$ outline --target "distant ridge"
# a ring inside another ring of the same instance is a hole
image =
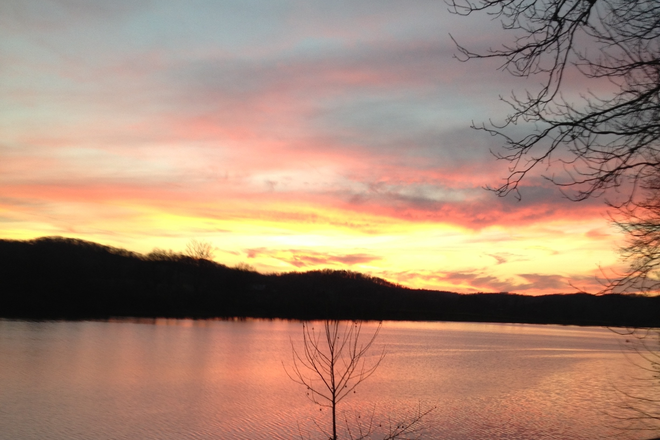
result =
[[[409,289],[377,278],[355,272],[327,270],[268,275],[163,251],[143,255],[82,240],[58,237],[46,237],[28,241],[0,240],[0,317],[24,319],[105,319],[115,317],[174,317],[178,318],[247,317],[306,319],[420,320],[566,324],[578,325],[660,327],[660,297],[615,294],[599,296],[581,293],[575,294],[532,296],[502,293],[459,294],[451,292]]]

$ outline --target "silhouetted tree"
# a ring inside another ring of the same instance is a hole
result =
[[[502,21],[502,27],[514,35],[512,42],[479,54],[458,44],[460,59],[493,58],[502,60],[501,68],[518,77],[533,77],[541,82],[539,89],[513,95],[505,100],[511,107],[511,113],[502,121],[473,127],[503,139],[503,150],[495,155],[510,163],[510,172],[503,184],[492,188],[499,196],[513,193],[520,199],[519,184],[531,170],[542,164],[562,172],[558,175],[553,172],[547,178],[564,189],[568,197],[578,201],[608,193],[608,206],[615,208],[612,219],[628,235],[629,243],[622,250],[623,257],[631,263],[629,270],[606,285],[602,293],[625,289],[656,290],[655,272],[660,264],[657,238],[660,215],[660,29],[660,3],[656,0],[446,0],[454,13],[464,16],[483,11]],[[577,77],[586,81],[580,97],[570,96]],[[590,85],[601,87],[601,92],[592,92]]]
[[[384,350],[368,363],[366,357],[381,328],[380,322],[372,335],[361,342],[362,323],[357,321],[343,323],[337,320],[328,320],[323,323],[323,329],[319,331],[315,330],[311,323],[303,323],[303,345],[300,351],[292,344],[292,356],[293,360],[291,371],[285,369],[290,378],[307,389],[307,396],[314,403],[331,410],[331,433],[323,432],[332,440],[337,440],[337,408],[339,403],[354,391],[356,387],[372,375],[385,357]],[[419,431],[422,418],[434,409],[422,411],[420,407],[416,414],[407,420],[389,425],[389,430],[382,440],[393,440],[405,435],[410,435]],[[356,416],[356,423],[352,430],[347,417],[344,418],[349,438],[354,440],[371,438],[374,426],[373,417],[363,425]]]
[[[237,264],[236,264],[235,268],[241,271],[248,272],[257,272],[255,268],[251,265],[247,263],[242,262]]]
[[[501,197],[512,192],[520,199],[519,184],[531,170],[543,164],[556,171],[558,166],[562,172],[559,177],[552,173],[546,178],[563,188],[571,199],[579,201],[599,196],[614,188],[618,198],[608,197],[607,204],[615,209],[614,222],[627,235],[628,241],[621,249],[622,255],[629,264],[628,271],[608,282],[602,292],[623,291],[654,292],[660,287],[658,272],[660,268],[660,2],[656,0],[446,0],[455,13],[463,15],[484,11],[501,20],[504,29],[512,31],[514,41],[483,53],[476,53],[458,44],[462,61],[477,58],[496,58],[502,61],[501,68],[518,77],[532,77],[541,81],[540,89],[512,95],[507,101],[512,111],[503,121],[474,127],[504,140],[503,151],[495,155],[511,164],[504,184],[491,188]],[[657,431],[660,418],[660,397],[656,396],[657,383],[645,383],[648,393],[628,393],[622,418],[636,429],[642,424]],[[650,372],[655,382],[660,374],[658,332],[635,329],[630,333],[640,345],[643,362],[640,366]],[[579,97],[570,97],[570,77],[578,75],[587,83]],[[602,87],[599,93],[590,90],[590,85]]]
[[[502,60],[501,68],[518,77],[532,77],[541,84],[539,89],[512,95],[507,101],[513,110],[503,121],[475,127],[502,138],[505,150],[498,157],[511,163],[510,172],[504,184],[492,188],[501,196],[513,192],[519,197],[519,183],[532,169],[540,165],[559,165],[564,172],[560,178],[552,174],[546,177],[560,186],[576,189],[569,195],[576,201],[599,195],[611,188],[622,190],[626,197],[616,202],[617,206],[636,203],[636,186],[658,175],[660,168],[660,23],[660,3],[656,0],[446,0],[454,13],[466,16],[483,10],[502,22],[503,27],[514,35],[513,42],[478,54],[458,44],[462,60],[477,58],[494,58]],[[590,79],[579,98],[570,97],[570,76]],[[591,92],[588,85],[604,86],[605,91]]]
[[[146,255],[147,260],[162,261],[179,261],[183,258],[186,258],[182,254],[175,252],[171,250],[165,250],[158,248],[154,248],[150,253]]]
[[[186,245],[185,254],[190,257],[196,259],[212,260],[214,255],[214,249],[213,245],[209,242],[205,241],[199,241],[195,239],[191,239]]]
[[[658,348],[660,341],[660,334],[656,329],[639,328],[627,330],[619,329],[614,331],[624,336],[630,360],[636,367],[634,377],[630,377],[626,383],[619,384],[616,390],[620,398],[615,413],[610,413],[609,416],[619,421],[621,430],[657,432],[660,430],[660,389],[657,384],[660,377],[660,352]]]
[[[610,280],[606,287],[607,291],[633,291],[647,293],[658,293],[660,289],[660,176],[644,185],[646,198],[636,203],[634,207],[623,206],[619,210],[619,215],[614,222],[627,236],[627,242],[621,249],[622,258],[629,263],[628,270],[619,276]]]

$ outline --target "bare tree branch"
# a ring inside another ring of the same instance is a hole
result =
[[[516,76],[541,79],[540,89],[513,96],[505,100],[511,107],[511,113],[500,123],[491,123],[473,127],[503,139],[503,151],[494,153],[497,157],[510,163],[510,173],[503,184],[489,188],[502,196],[513,193],[519,198],[521,181],[538,165],[558,165],[561,175],[551,174],[547,178],[566,190],[569,197],[576,201],[596,197],[616,188],[625,196],[619,205],[635,203],[634,194],[635,184],[657,174],[660,162],[660,3],[652,0],[446,0],[452,12],[464,16],[483,11],[502,22],[503,28],[515,34],[513,42],[483,53],[476,53],[457,43],[459,59],[492,58],[502,59],[501,68]],[[599,96],[586,90],[577,104],[566,97],[571,86],[566,79],[569,74],[579,75],[596,85],[609,80],[610,87]]]
[[[362,338],[362,323],[358,321],[344,322],[334,320],[324,322],[320,330],[315,329],[311,323],[303,322],[303,341],[301,350],[297,349],[292,340],[292,362],[290,368],[284,367],[286,373],[291,380],[305,387],[309,399],[317,405],[332,409],[331,433],[322,428],[314,421],[321,432],[332,440],[337,440],[337,405],[355,391],[356,387],[373,375],[386,355],[384,350],[369,359],[368,353],[372,348],[381,328],[381,322],[370,336]],[[422,428],[421,420],[435,408],[422,411],[421,404],[416,413],[396,423],[390,423],[388,434],[382,439],[386,440],[418,438],[409,436],[418,434]],[[349,421],[349,416],[345,412],[343,417],[348,438],[352,440],[363,440],[373,438],[376,426],[374,422],[375,408],[366,421],[357,413],[353,414],[353,420]]]
[[[627,242],[620,250],[622,258],[629,264],[626,272],[608,280],[603,293],[618,292],[638,292],[646,294],[655,294],[660,293],[660,175],[654,179],[649,180],[642,185],[641,192],[646,196],[634,205],[621,206],[617,211],[617,215],[612,221],[626,236]]]
[[[205,241],[200,241],[193,239],[186,244],[185,255],[197,260],[203,259],[204,260],[212,260],[214,256],[214,249],[213,245],[209,242]]]
[[[607,280],[602,293],[623,292],[660,293],[660,0],[445,0],[453,13],[463,16],[484,12],[501,21],[503,28],[514,36],[512,42],[482,53],[472,51],[456,42],[460,61],[483,58],[494,58],[502,61],[500,68],[516,76],[541,80],[538,90],[520,92],[505,100],[512,110],[503,121],[473,126],[502,140],[502,148],[494,153],[498,159],[509,162],[509,173],[502,184],[489,188],[501,197],[512,193],[519,199],[522,183],[534,169],[544,164],[550,172],[546,178],[560,187],[566,196],[577,201],[606,195],[606,203],[614,210],[613,221],[629,240],[621,249],[622,258],[629,264],[628,270]],[[660,348],[657,330],[639,339],[641,329],[631,331],[644,371],[651,374],[651,382],[645,382],[646,390],[657,394],[626,392],[621,417],[631,429],[658,429],[660,418],[660,397],[657,393],[660,376]],[[583,83],[582,92],[576,96],[575,88]]]
[[[339,321],[324,321],[323,331],[317,331],[308,323],[303,323],[303,349],[301,354],[292,343],[292,366],[290,371],[285,368],[286,373],[293,381],[306,387],[308,398],[314,403],[332,410],[332,439],[337,440],[337,425],[336,406],[361,383],[375,372],[385,355],[384,351],[368,364],[365,356],[373,344],[381,328],[380,323],[371,337],[364,342],[360,340],[362,323],[357,321],[344,325]]]
[[[660,428],[660,391],[657,385],[660,378],[660,353],[658,349],[660,342],[660,332],[656,329],[614,329],[615,332],[625,336],[630,362],[636,367],[637,375],[628,379],[628,383],[616,387],[616,391],[619,397],[616,413],[607,414],[619,423],[619,429],[629,431],[643,431],[658,432]]]

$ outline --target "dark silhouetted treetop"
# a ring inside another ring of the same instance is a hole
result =
[[[193,239],[186,244],[185,254],[190,257],[195,259],[212,260],[214,256],[214,250],[213,246],[210,242]]]

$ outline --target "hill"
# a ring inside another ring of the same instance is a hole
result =
[[[200,318],[223,317],[248,317],[304,319],[434,320],[654,327],[660,327],[660,298],[631,295],[602,295],[576,294],[533,296],[499,293],[460,294],[449,292],[408,289],[381,279],[354,272],[329,270],[267,275],[166,252],[155,252],[145,256],[124,250],[75,239],[49,237],[28,241],[0,240],[0,317],[28,319],[104,319],[112,317],[183,317]]]

